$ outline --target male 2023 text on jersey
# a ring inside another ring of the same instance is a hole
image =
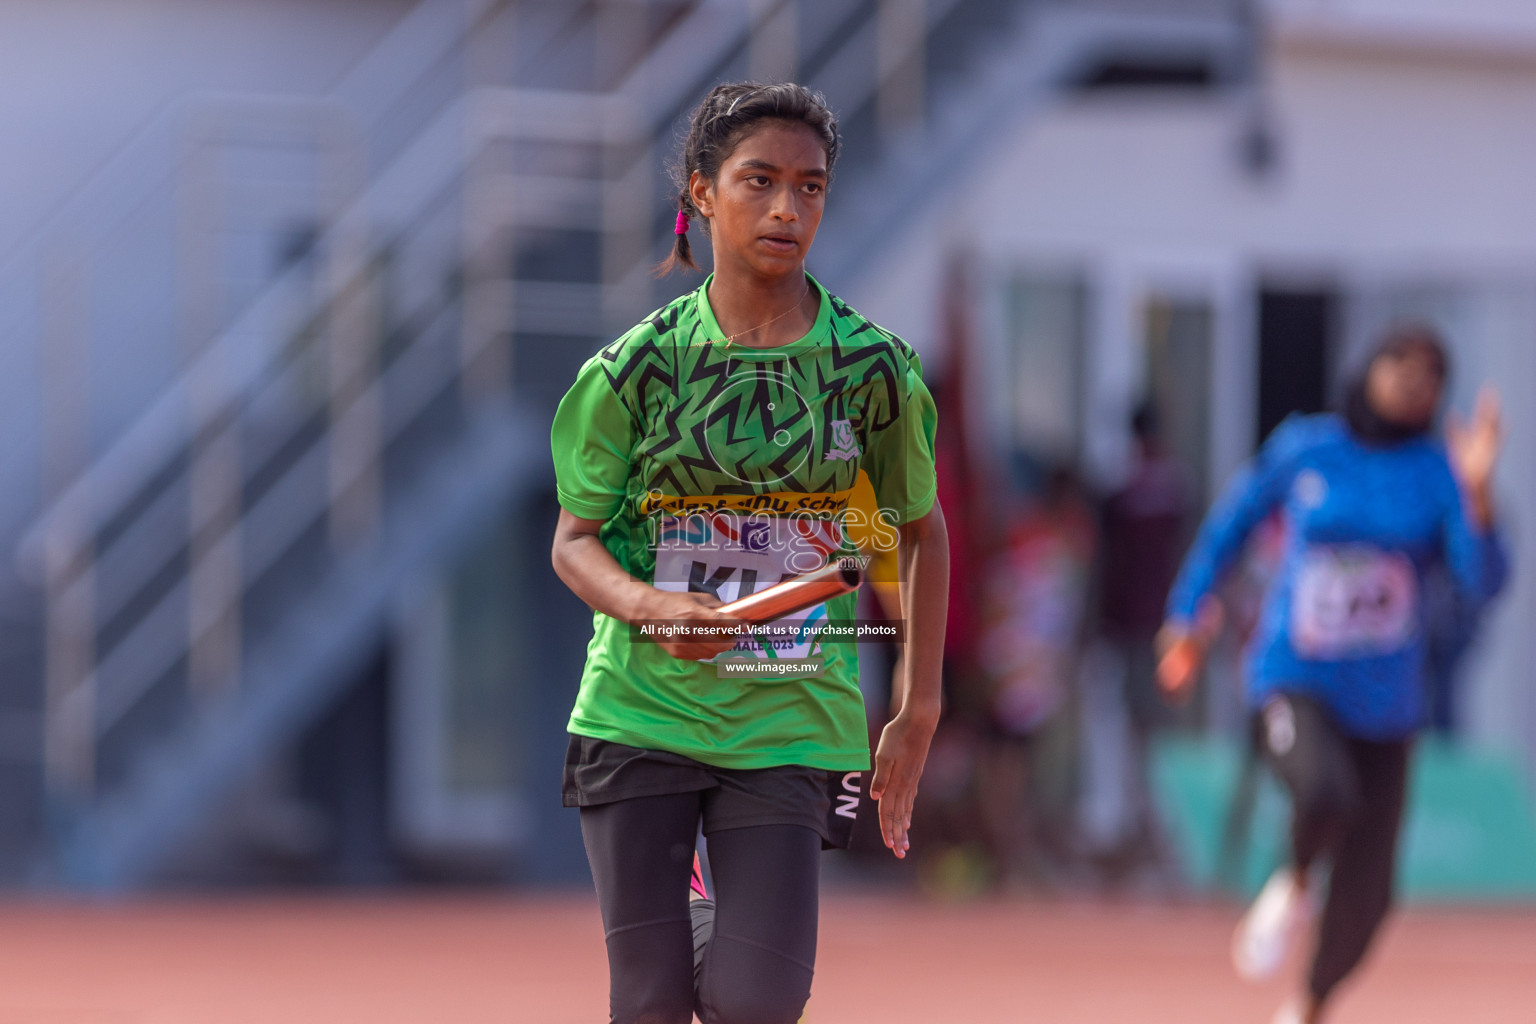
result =
[[[1378,448],[1360,443],[1336,415],[1292,417],[1282,424],[1210,512],[1169,598],[1169,618],[1189,622],[1224,568],[1238,557],[1249,531],[1272,511],[1283,509],[1287,535],[1281,565],[1250,646],[1249,692],[1255,706],[1278,688],[1312,693],[1328,707],[1348,735],[1377,740],[1397,739],[1414,732],[1423,720],[1424,609],[1420,596],[1425,569],[1443,557],[1461,588],[1478,603],[1487,600],[1503,586],[1508,564],[1497,532],[1477,533],[1469,523],[1442,444],[1426,438]]]
[[[822,300],[809,334],[790,345],[761,350],[728,344],[707,302],[708,279],[587,360],[556,412],[551,438],[560,504],[576,516],[604,521],[598,538],[629,573],[662,589],[715,593],[724,602],[821,564],[830,554],[854,552],[842,529],[860,468],[867,473],[886,521],[873,530],[894,546],[897,525],[928,514],[936,495],[932,451],[937,416],[916,354],[905,342],[868,321],[812,281]],[[845,771],[868,768],[868,741],[854,645],[819,641],[816,623],[854,617],[855,596],[849,594],[807,611],[791,644],[745,641],[721,657],[823,657],[824,670],[810,677],[719,678],[715,664],[677,659],[615,619],[594,611],[594,632],[569,730],[573,733],[644,748],[668,750],[722,767],[753,768],[795,764]]]

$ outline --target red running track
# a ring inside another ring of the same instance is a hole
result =
[[[589,899],[454,895],[450,897],[257,897],[135,901],[104,905],[33,903],[0,904],[0,1024],[492,1024],[593,1024],[606,1020],[605,966],[597,911]],[[1236,908],[1087,905],[1014,902],[937,905],[914,898],[829,897],[824,901],[821,950],[808,1024],[977,1024],[1015,1021],[1054,1024],[1267,1024],[1286,987],[1281,983],[1253,989],[1233,979],[1224,955]],[[1417,910],[1395,917],[1369,966],[1342,997],[1333,1020],[1341,1024],[1508,1024],[1536,1023],[1536,908],[1477,912]]]

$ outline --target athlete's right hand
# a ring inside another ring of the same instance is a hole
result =
[[[674,657],[686,660],[706,660],[735,646],[745,622],[718,611],[721,601],[714,594],[660,590],[653,587],[636,619],[642,621],[685,623],[690,627],[686,637],[656,636],[655,643]]]
[[[1156,642],[1158,656],[1157,681],[1165,699],[1174,703],[1182,703],[1187,700],[1204,661],[1205,653],[1204,645],[1195,633],[1180,625],[1168,623],[1159,632]]]
[[[1155,646],[1158,657],[1157,680],[1165,699],[1172,703],[1181,704],[1188,699],[1205,661],[1207,650],[1221,627],[1224,616],[1220,603],[1208,597],[1202,604],[1195,623],[1189,624],[1171,621],[1165,624],[1156,637]]]

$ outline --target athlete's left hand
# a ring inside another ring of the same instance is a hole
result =
[[[1471,422],[1465,422],[1453,414],[1447,418],[1446,429],[1447,451],[1453,471],[1479,519],[1485,522],[1491,519],[1491,484],[1494,467],[1502,444],[1503,432],[1499,395],[1491,385],[1485,385],[1479,392]]]
[[[937,715],[927,716],[904,709],[883,728],[875,756],[874,776],[870,786],[870,798],[879,801],[878,816],[883,841],[898,859],[903,859],[910,847],[909,835],[912,812],[919,781],[938,719]]]

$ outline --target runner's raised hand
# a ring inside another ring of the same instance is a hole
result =
[[[1466,422],[1454,413],[1447,415],[1446,428],[1447,452],[1451,466],[1479,525],[1486,528],[1492,520],[1492,475],[1503,440],[1501,405],[1497,390],[1490,385],[1484,385],[1478,394],[1471,420]]]

